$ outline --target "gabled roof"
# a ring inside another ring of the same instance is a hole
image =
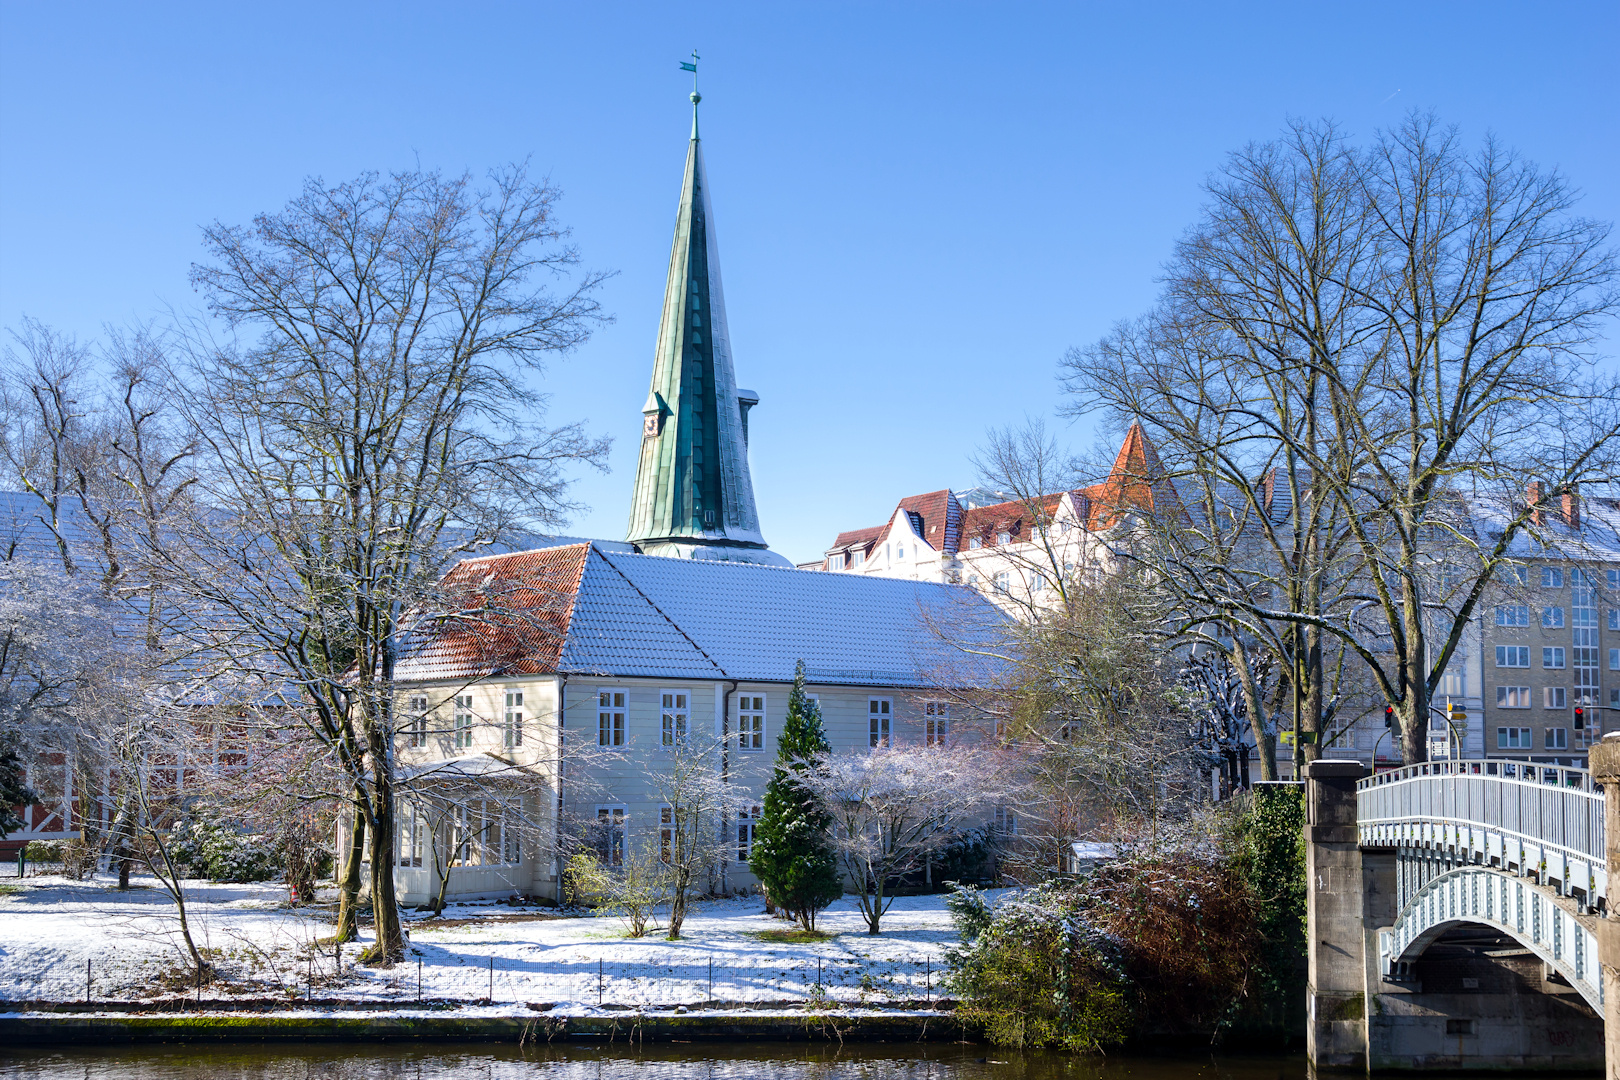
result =
[[[863,555],[886,534],[898,513],[906,513],[914,532],[933,550],[955,554],[959,540],[961,509],[950,489],[941,490],[902,498],[885,524],[840,533],[827,551],[829,555],[858,549]]]
[[[412,636],[408,657],[398,667],[403,680],[470,680],[487,676],[551,673],[788,682],[801,658],[812,681],[828,684],[923,687],[936,684],[942,669],[961,670],[961,655],[930,628],[945,622],[967,635],[995,633],[1006,619],[976,592],[952,586],[861,575],[820,574],[740,563],[607,553],[586,544],[574,547],[469,560],[446,575],[446,599],[465,598],[467,610],[436,618]],[[495,598],[505,598],[513,609],[497,612]]]

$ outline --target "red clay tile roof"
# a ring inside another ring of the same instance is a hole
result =
[[[967,548],[971,539],[977,536],[984,547],[996,546],[999,533],[1009,533],[1009,544],[1027,541],[1032,533],[1031,506],[1022,499],[970,509],[964,512],[962,527],[963,548]],[[1062,498],[1061,494],[1041,496],[1035,507],[1049,522],[1055,516]]]
[[[451,569],[440,582],[434,614],[421,615],[407,635],[405,648],[395,676],[401,679],[469,678],[493,675],[550,673],[557,670],[590,546],[579,544],[465,560]]]
[[[1132,423],[1106,481],[1085,488],[1082,493],[1090,502],[1088,528],[1093,531],[1099,531],[1110,527],[1118,521],[1118,511],[1128,509],[1154,510],[1157,503],[1174,494],[1167,491],[1156,497],[1164,471],[1155,451],[1140,425]]]

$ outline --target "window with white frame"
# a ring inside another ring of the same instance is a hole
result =
[[[828,569],[833,571],[842,570],[845,566],[845,557],[844,553],[839,553],[828,557]]]
[[[1499,749],[1532,749],[1532,729],[1525,727],[1497,727],[1497,745]]]
[[[676,850],[676,822],[673,807],[669,805],[665,805],[660,808],[659,840],[661,861],[667,864],[671,862]]]
[[[506,865],[518,865],[522,863],[522,827],[525,819],[523,798],[519,796],[502,803],[502,825],[501,840],[502,862]]]
[[[1542,608],[1542,628],[1563,628],[1565,624],[1564,610],[1563,606],[1547,606]]]
[[[1011,541],[1011,536],[1009,532],[1003,531],[997,534],[996,541],[998,545],[1008,545]]]
[[[1500,626],[1529,626],[1529,607],[1525,605],[1496,605],[1495,610],[1495,625]]]
[[[1563,570],[1557,567],[1543,566],[1541,570],[1541,583],[1543,588],[1563,588]]]
[[[687,692],[675,690],[663,690],[661,694],[661,745],[666,746],[674,746],[677,742],[684,743],[688,735],[689,707],[689,696]]]
[[[994,588],[996,592],[1003,594],[1010,594],[1010,571],[1003,571],[994,575]]]
[[[396,801],[395,817],[398,846],[397,857],[398,865],[405,867],[420,867],[424,865],[429,819],[416,804],[406,801]]]
[[[891,744],[892,699],[885,697],[871,697],[869,701],[869,744],[870,748],[887,747]]]
[[[755,836],[756,825],[761,815],[761,807],[756,805],[739,808],[737,822],[737,860],[744,863],[749,860]]]
[[[627,807],[620,805],[603,805],[597,807],[597,831],[594,839],[598,858],[607,866],[618,867],[624,865]]]
[[[473,744],[473,699],[471,695],[457,695],[454,699],[453,724],[453,740],[456,748],[470,748]]]
[[[1530,664],[1529,646],[1515,646],[1509,645],[1495,647],[1496,667],[1513,668],[1528,668]]]
[[[1567,689],[1562,687],[1544,687],[1544,709],[1564,709],[1568,707],[1567,700]]]
[[[905,545],[903,542],[897,544],[895,549],[897,561],[903,561],[905,558]]]
[[[1521,565],[1513,565],[1508,568],[1509,575],[1511,579],[1512,583],[1522,586],[1528,585],[1530,576],[1528,567]]]
[[[407,715],[405,721],[406,744],[410,747],[421,747],[427,745],[427,736],[428,698],[423,695],[409,697]]]
[[[738,714],[738,750],[752,752],[765,750],[765,730],[766,696],[759,694],[743,694],[737,696]]]
[[[1620,649],[1609,649],[1609,670],[1614,671],[1620,671]]]
[[[925,746],[943,746],[947,744],[950,730],[949,702],[929,701],[924,703]]]
[[[966,582],[969,587],[976,588],[978,587],[980,579],[977,574],[969,574],[967,578]]]
[[[1512,686],[1497,686],[1496,691],[1496,703],[1499,708],[1530,708],[1530,687]]]
[[[625,744],[627,690],[616,688],[598,689],[598,746],[617,747]]]
[[[1548,669],[1565,669],[1565,650],[1561,647],[1542,647],[1542,667]]]
[[[1550,727],[1545,730],[1545,748],[1549,750],[1563,750],[1568,749],[1568,729],[1563,727]]]
[[[520,690],[507,690],[505,694],[503,721],[503,745],[509,748],[523,746],[524,722],[524,692]]]
[[[1463,669],[1451,667],[1443,673],[1441,694],[1445,696],[1460,698],[1466,696],[1466,675]]]
[[[1612,631],[1620,631],[1620,608],[1614,608],[1610,607],[1607,612],[1607,628]]]
[[[1049,587],[1046,576],[1040,572],[1034,572],[1032,576],[1031,593],[1041,593],[1047,591]]]
[[[983,545],[983,540],[979,537],[971,537],[968,545],[970,549],[980,549]]]

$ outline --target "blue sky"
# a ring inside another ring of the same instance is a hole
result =
[[[1620,219],[1620,5],[1610,3],[1106,4],[411,4],[39,4],[0,0],[0,325],[31,315],[80,335],[197,303],[185,277],[205,221],[238,222],[284,203],[310,174],[334,181],[415,163],[460,172],[527,158],[566,192],[560,209],[589,265],[619,271],[602,295],[617,321],[545,376],[555,419],[579,419],[617,439],[610,476],[583,475],[575,492],[589,507],[572,532],[622,537],[687,133],[689,80],[676,65],[695,46],[703,56],[704,131],[738,379],[763,398],[751,421],[753,474],[764,531],[772,546],[797,561],[817,556],[836,531],[882,522],[901,495],[974,483],[970,457],[988,428],[1055,413],[1057,358],[1150,303],[1159,267],[1200,206],[1199,184],[1231,148],[1275,134],[1288,116],[1333,117],[1359,136],[1429,107],[1474,139],[1491,130],[1536,161],[1561,168],[1586,194],[1585,214]],[[1063,425],[1062,437],[1087,450],[1097,433]]]

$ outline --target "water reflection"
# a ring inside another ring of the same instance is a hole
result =
[[[19,1080],[475,1080],[598,1080],[603,1077],[643,1080],[957,1080],[1303,1080],[1307,1069],[1301,1057],[1213,1058],[1077,1057],[1047,1053],[1023,1054],[955,1044],[896,1045],[690,1044],[605,1045],[573,1044],[520,1048],[504,1044],[379,1044],[170,1046],[0,1051],[0,1074]]]

